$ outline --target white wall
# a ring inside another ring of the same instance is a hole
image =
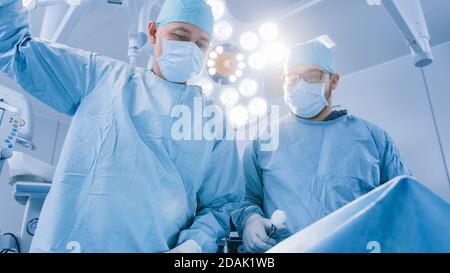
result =
[[[424,83],[420,70],[414,67],[410,56],[406,56],[399,59],[363,70],[343,77],[338,89],[336,90],[334,103],[344,105],[349,111],[378,125],[383,128],[392,136],[413,174],[435,193],[450,201],[450,187],[445,173],[444,164],[440,152]],[[448,163],[450,159],[450,67],[450,42],[433,48],[435,62],[424,70],[429,86],[431,96]]]

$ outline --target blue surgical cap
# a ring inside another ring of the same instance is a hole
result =
[[[213,38],[213,33],[214,19],[212,13],[211,7],[203,0],[165,0],[158,17],[156,22],[158,26],[159,26],[174,22],[180,22],[189,23],[195,25],[199,27],[208,33],[211,39]]]
[[[286,60],[284,68],[287,70],[291,67],[295,65],[301,65],[306,64],[317,65],[321,67],[331,73],[335,73],[335,69],[334,58],[332,53],[330,49],[317,40],[313,40],[308,42],[295,45],[290,50],[289,56]]]

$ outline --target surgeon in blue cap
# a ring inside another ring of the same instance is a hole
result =
[[[275,150],[264,150],[259,139],[254,140],[245,150],[243,161],[246,184],[246,197],[240,208],[232,213],[232,217],[243,240],[244,248],[249,252],[264,252],[284,238],[313,223],[321,218],[397,176],[411,175],[392,140],[386,132],[374,125],[343,110],[332,110],[332,95],[338,85],[339,77],[335,68],[332,51],[316,40],[293,46],[285,64],[284,85],[284,98],[291,111],[289,115],[279,120],[279,147]],[[280,211],[284,212],[283,223],[279,222],[277,227],[272,215]]]
[[[130,77],[127,63],[91,53],[31,37],[29,33],[29,17],[20,0],[0,0],[0,70],[13,79],[27,92],[54,109],[73,117],[54,176],[51,189],[45,201],[31,248],[32,252],[176,252],[217,252],[217,242],[229,232],[229,215],[243,195],[244,189],[235,141],[227,140],[218,133],[212,138],[191,140],[174,138],[171,130],[176,119],[171,113],[182,106],[194,110],[194,105],[206,106],[212,103],[205,100],[199,87],[185,84],[188,80],[199,74],[204,65],[206,53],[212,40],[213,18],[210,7],[203,0],[166,0],[156,21],[149,24],[149,39],[154,46],[153,66],[149,68],[137,68]]]

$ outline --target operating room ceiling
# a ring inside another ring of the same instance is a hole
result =
[[[409,50],[402,36],[386,10],[381,6],[369,6],[365,0],[235,0],[226,0],[229,12],[239,21],[256,25],[269,19],[278,23],[282,37],[291,45],[298,42],[306,41],[324,34],[328,35],[336,43],[335,52],[338,69],[344,75],[409,54]],[[78,21],[73,29],[63,42],[75,47],[96,51],[108,56],[122,60],[126,60],[127,42],[126,27],[117,17],[112,8],[105,4],[106,1],[97,0],[89,11]],[[425,16],[430,30],[432,46],[450,41],[450,0],[427,0],[422,2]],[[42,9],[37,9],[32,16],[33,34],[39,33],[40,22],[43,14]],[[295,10],[299,12],[289,12]]]

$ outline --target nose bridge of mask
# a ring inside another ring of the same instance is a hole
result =
[[[325,94],[325,83],[309,83],[305,81],[302,80],[297,84],[296,89],[297,90],[302,90],[303,92],[307,91],[307,93],[311,93],[311,94],[324,96]]]

